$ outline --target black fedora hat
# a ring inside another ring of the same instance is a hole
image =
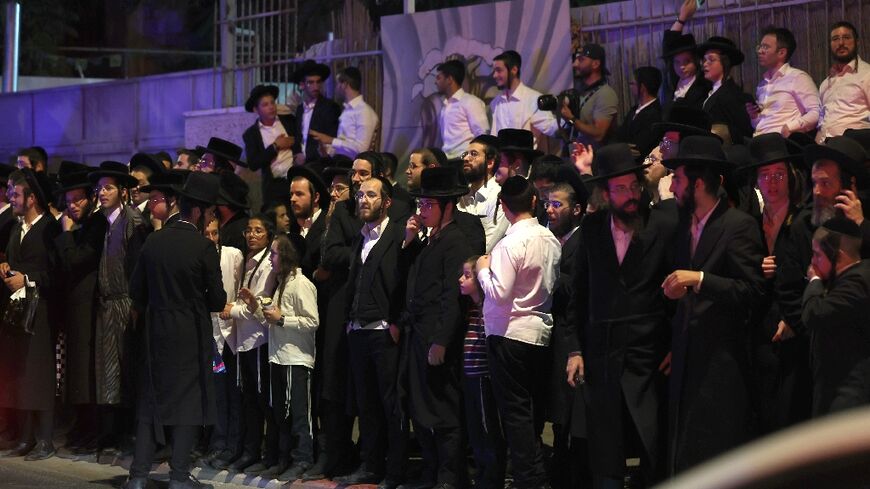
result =
[[[163,192],[169,192],[176,193],[185,183],[188,176],[191,172],[182,170],[170,170],[153,175],[149,180],[149,184],[140,188],[140,191],[147,193],[156,190]]]
[[[697,48],[697,44],[694,35],[690,33],[686,33],[676,38],[672,42],[665,46],[661,58],[666,59],[672,58],[674,56],[683,52],[695,52]]]
[[[191,172],[187,178],[183,186],[175,189],[176,193],[183,197],[209,206],[217,204],[222,187],[221,182],[222,178],[212,173],[196,172]]]
[[[252,112],[259,102],[260,98],[266,95],[270,95],[277,100],[279,92],[279,88],[274,85],[256,85],[251,91],[245,103],[244,107],[247,112]]]
[[[864,149],[867,154],[868,158],[870,158],[870,129],[856,129],[847,129],[843,134],[843,136],[850,138],[858,142]]]
[[[87,174],[94,170],[94,168],[88,165],[77,162],[67,160],[63,160],[60,164],[58,171],[58,176],[62,178],[67,175],[79,173],[83,173]]]
[[[131,171],[135,170],[140,167],[148,168],[152,174],[156,174],[164,172],[167,169],[160,159],[156,155],[140,152],[135,154],[131,157],[129,167]]]
[[[222,172],[219,177],[220,187],[219,195],[216,202],[219,205],[224,205],[244,209],[249,209],[248,199],[249,187],[247,183],[237,175],[231,172]]]
[[[336,175],[344,175],[350,177],[349,173],[352,168],[352,164],[353,160],[343,155],[336,155],[330,160],[329,165],[322,170],[322,176],[325,182],[330,183]]]
[[[582,177],[573,165],[564,162],[557,170],[557,181],[566,183],[572,187],[575,193],[576,200],[581,203],[581,207],[585,209],[588,199],[589,191]]]
[[[216,157],[227,162],[233,162],[243,167],[247,167],[247,163],[240,159],[243,151],[241,147],[229,141],[215,137],[211,137],[207,146],[197,146],[195,150],[201,154],[210,153]]]
[[[137,179],[130,175],[127,165],[119,162],[111,161],[103,161],[98,168],[91,172],[88,176],[89,180],[93,183],[97,183],[100,178],[107,177],[114,178],[119,186],[127,188],[137,187],[139,183]]]
[[[674,170],[679,167],[686,165],[710,167],[716,170],[722,174],[728,174],[732,165],[727,159],[720,140],[710,135],[708,136],[690,136],[682,140],[676,157],[662,160],[662,164],[669,169]]]
[[[413,190],[408,192],[411,196],[419,198],[454,198],[459,197],[468,193],[468,186],[462,184],[457,169],[452,167],[433,167],[424,169],[421,174],[421,184],[419,189]]]
[[[592,167],[596,169],[597,174],[591,178],[586,182],[597,182],[639,171],[651,165],[649,164],[638,164],[635,157],[632,153],[630,146],[624,143],[613,143],[605,146],[595,151]]]
[[[803,149],[796,143],[784,137],[778,133],[767,133],[755,137],[749,140],[746,146],[748,151],[748,162],[739,166],[738,170],[747,170],[756,168],[779,162],[790,163],[803,162]]]
[[[678,106],[673,106],[665,115],[664,121],[655,123],[651,127],[655,141],[659,140],[668,132],[678,132],[682,138],[694,135],[719,137],[711,132],[712,122],[708,113],[702,110],[697,108]]]
[[[295,71],[291,81],[298,84],[304,83],[304,78],[308,76],[315,75],[320,76],[323,81],[330,77],[331,71],[328,65],[318,63],[315,61],[310,59],[304,61]]]
[[[77,189],[90,189],[94,184],[88,179],[88,173],[84,172],[79,172],[77,173],[72,173],[64,175],[58,175],[59,183],[59,187],[54,194],[56,196],[62,195],[69,191]]]
[[[824,144],[809,146],[804,149],[804,157],[807,165],[811,166],[818,160],[831,160],[836,162],[843,171],[855,177],[857,186],[861,189],[867,188],[870,181],[865,165],[867,155],[860,143],[846,136],[828,137]]]
[[[500,152],[516,152],[525,154],[531,159],[544,154],[534,148],[534,137],[531,131],[522,129],[506,128],[498,131],[498,144]]]
[[[723,54],[727,55],[731,62],[731,66],[739,66],[744,60],[744,55],[737,45],[730,39],[720,36],[712,36],[706,41],[698,46],[696,51],[700,57],[710,50],[718,50]]]
[[[306,166],[292,166],[287,173],[287,181],[292,183],[293,179],[299,177],[304,178],[310,182],[314,188],[315,192],[319,193],[319,207],[324,210],[328,208],[331,199],[328,188],[323,179],[313,170]]]

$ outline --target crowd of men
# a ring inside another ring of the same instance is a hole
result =
[[[681,30],[695,12],[695,0],[687,0],[662,42],[667,74],[653,67],[636,68],[631,86],[636,103],[617,125],[616,93],[608,84],[604,49],[589,43],[573,56],[576,90],[551,112],[538,109],[539,93],[521,83],[521,55],[508,50],[494,58],[492,75],[500,91],[489,105],[462,89],[466,67],[451,59],[437,67],[436,85],[444,97],[439,120],[443,146],[414,149],[401,176],[394,154],[374,151],[378,114],[362,99],[360,70],[348,66],[336,76],[341,105],[323,95],[330,68],[309,60],[296,73],[303,96],[294,113],[278,103],[278,88],[255,86],[245,106],[257,119],[243,134],[244,148],[219,138],[177,155],[137,153],[126,163],[107,161],[96,167],[63,160],[56,175],[47,175],[48,157],[39,147],[20,151],[15,165],[0,165],[0,230],[4,312],[0,324],[0,456],[33,460],[134,455],[125,488],[147,488],[152,460],[168,451],[171,488],[211,487],[190,476],[191,463],[281,481],[332,479],[341,484],[401,488],[515,488],[646,487],[761,436],[814,417],[864,404],[870,399],[870,264],[870,227],[861,205],[870,190],[870,67],[857,56],[858,31],[846,21],[830,28],[831,72],[818,89],[808,74],[787,64],[797,47],[787,28],[763,30],[756,53],[765,74],[754,96],[744,93],[729,74],[745,57],[732,40],[715,36],[700,44]],[[261,172],[264,206],[250,213],[247,183],[236,174],[238,166]],[[536,149],[536,135],[564,136],[567,156],[544,155]],[[57,438],[55,412],[72,423],[65,437]],[[552,423],[553,449],[541,444],[545,422]],[[418,446],[423,459],[418,471],[407,462]]]

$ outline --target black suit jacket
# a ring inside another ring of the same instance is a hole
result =
[[[358,289],[364,289],[372,296],[379,312],[379,317],[356,317],[363,324],[379,320],[384,320],[392,324],[398,323],[400,314],[403,309],[408,268],[402,248],[405,231],[405,221],[397,221],[390,219],[382,235],[369,253],[364,264],[361,258],[361,252],[363,244],[363,236],[359,232],[351,247],[353,255],[346,290],[346,318],[355,319],[350,316],[354,297]]]
[[[8,243],[12,228],[15,222],[12,209],[10,205],[4,212],[0,213],[0,250],[5,255],[6,247]]]
[[[636,115],[637,105],[632,107],[626,114],[620,127],[617,133],[619,141],[630,144],[634,144],[637,148],[641,155],[646,156],[659,142],[654,139],[654,135],[652,129],[652,124],[662,121],[662,111],[661,104],[656,100],[637,114]]]
[[[315,104],[309,126],[309,130],[314,130],[335,137],[338,131],[339,119],[342,109],[340,105],[334,101],[324,97],[320,97]],[[296,111],[296,120],[295,131],[296,141],[293,149],[294,153],[303,152],[302,143],[303,139],[302,134],[302,128],[304,113],[304,102],[298,105]],[[316,161],[320,159],[319,144],[316,139],[309,137],[304,150],[306,157],[306,161],[311,162]]]
[[[813,415],[818,416],[828,413],[840,387],[860,362],[870,358],[870,321],[867,316],[870,309],[870,262],[859,263],[844,271],[826,288],[822,280],[813,280],[808,284],[804,293],[802,319],[811,336],[811,360],[813,375]]]
[[[732,142],[741,143],[744,138],[752,138],[753,130],[749,116],[745,109],[746,95],[731,77],[724,81],[720,87],[703,105],[703,110],[708,113],[713,124],[722,123],[727,124]]]
[[[270,183],[273,179],[270,163],[277,157],[277,151],[272,145],[265,147],[259,128],[259,118],[251,126],[247,128],[243,134],[243,140],[245,147],[245,153],[247,160],[248,168],[253,171],[262,170],[261,175],[261,183],[263,191],[263,199],[264,203],[268,203],[271,197],[267,195]],[[277,122],[281,123],[288,136],[296,137],[296,128],[297,124],[294,116],[290,114],[283,115],[278,115]],[[296,152],[294,143],[294,154]]]
[[[456,223],[467,239],[470,247],[473,253],[480,255],[484,254],[486,248],[485,233],[480,218],[468,213],[454,209],[453,218]]]
[[[295,220],[291,221],[290,231],[291,241],[299,248],[298,251],[300,258],[300,265],[304,275],[314,282],[313,273],[320,265],[321,257],[322,243],[326,229],[327,215],[327,210],[322,210],[317,219],[313,222],[305,237],[301,237],[300,227]]]
[[[764,297],[764,281],[760,266],[764,253],[761,235],[755,220],[743,212],[729,208],[726,199],[722,198],[705,225],[693,255],[691,251],[690,219],[684,219],[677,230],[675,269],[705,272],[700,290],[690,290],[678,302],[672,325],[672,367],[669,390],[670,472],[681,471],[747,441],[750,436],[750,413],[748,339],[748,323],[750,315]]]

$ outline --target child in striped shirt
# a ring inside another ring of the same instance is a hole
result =
[[[468,299],[464,303],[467,328],[464,341],[463,362],[463,384],[468,436],[473,452],[477,468],[475,475],[475,487],[483,489],[503,488],[506,462],[506,446],[489,376],[486,341],[482,311],[483,293],[477,281],[476,261],[478,257],[474,256],[464,262],[459,284],[461,294]]]

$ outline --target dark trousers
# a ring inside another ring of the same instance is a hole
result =
[[[325,474],[329,476],[342,475],[338,472],[344,471],[353,457],[353,443],[352,438],[353,418],[347,414],[346,404],[322,398],[318,404],[318,415],[320,423],[320,431],[318,435],[318,445],[319,451],[317,464],[323,466]]]
[[[313,439],[310,404],[311,380],[311,368],[299,365],[284,365],[270,364],[271,400],[271,414],[278,433],[278,460],[289,461],[291,457],[294,463],[303,462],[313,464]]]
[[[210,450],[227,450],[235,454],[241,453],[244,433],[244,416],[242,416],[242,398],[237,358],[230,348],[225,345],[222,357],[226,370],[225,372],[214,374],[217,419],[212,431],[209,443]]]
[[[491,335],[487,337],[489,365],[493,388],[511,456],[514,486],[520,489],[547,485],[547,476],[542,452],[540,435],[543,419],[543,394],[542,389],[546,384],[546,347],[533,345],[498,336]]]
[[[400,481],[404,478],[407,442],[407,422],[399,409],[397,387],[398,377],[399,347],[393,340],[388,330],[358,330],[349,333],[348,340],[352,377],[359,420],[361,449],[366,470],[378,474],[384,474],[390,481]]]
[[[273,463],[277,462],[278,438],[269,406],[269,375],[268,348],[265,344],[256,349],[239,353],[239,365],[242,383],[242,405],[245,421],[244,452],[257,458],[261,458],[261,449],[263,442],[263,429],[265,421],[266,445],[265,458],[267,462]]]
[[[415,420],[414,429],[416,436],[421,448],[423,463],[423,470],[421,480],[438,484],[447,483],[455,487],[464,487],[466,465],[464,448],[462,443],[461,430],[457,428],[441,428],[433,429],[423,426]]]
[[[485,376],[463,377],[465,413],[468,438],[477,468],[475,479],[475,487],[482,489],[503,489],[506,467],[506,446],[500,419],[495,401],[490,378]]]
[[[54,409],[49,410],[21,410],[17,411],[19,415],[21,429],[19,442],[31,442],[31,441],[52,443],[53,436]]]
[[[181,425],[167,427],[171,434],[170,479],[177,481],[185,481],[189,479],[190,461],[190,454],[199,436],[201,426],[185,426]],[[149,422],[139,421],[133,462],[130,469],[130,477],[147,477],[150,471],[156,446],[155,426]]]

